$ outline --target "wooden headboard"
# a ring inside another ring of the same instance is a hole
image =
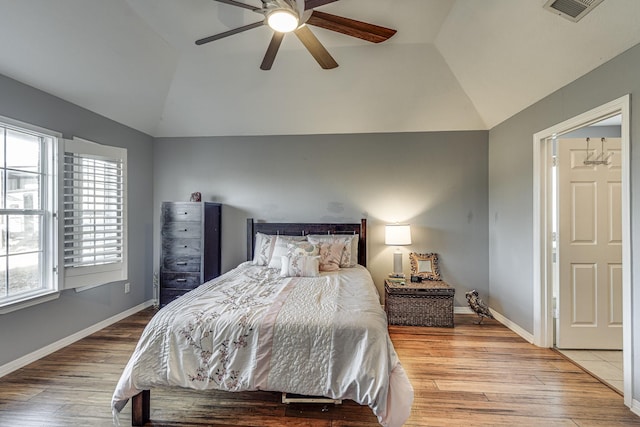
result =
[[[358,260],[358,264],[366,266],[367,253],[366,252],[366,219],[361,219],[361,223],[281,223],[255,222],[252,217],[247,220],[247,260],[252,260],[254,251],[255,241],[255,236],[257,232],[270,235],[288,235],[297,236],[313,234],[359,234]]]

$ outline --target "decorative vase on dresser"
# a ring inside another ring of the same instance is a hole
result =
[[[161,307],[202,284],[220,275],[221,265],[221,204],[208,202],[163,202],[161,212],[161,241],[160,284],[159,295]]]

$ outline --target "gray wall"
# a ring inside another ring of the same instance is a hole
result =
[[[640,253],[640,156],[634,136],[640,134],[640,49],[638,45],[629,50],[514,116],[491,130],[489,138],[489,178],[490,304],[497,310],[529,332],[533,333],[532,275],[533,185],[533,134],[627,94],[631,93],[631,183],[632,253]],[[632,283],[633,307],[640,307],[640,264],[632,261]],[[633,354],[640,354],[640,328],[636,327],[634,333],[634,343]],[[640,398],[640,375],[636,375],[634,381],[635,399]],[[640,325],[640,309],[633,312],[633,325]]]
[[[153,138],[55,97],[6,77],[0,75],[0,115],[63,133],[67,139],[75,136],[110,145],[128,148],[128,173],[129,277],[131,292],[126,295],[122,284],[105,285],[79,293],[72,290],[64,291],[59,299],[0,316],[0,366],[73,334],[152,298],[152,243],[153,223],[152,196],[153,192],[152,167]]]
[[[474,287],[484,294],[488,294],[487,131],[467,132],[244,137],[162,138],[156,140],[154,148],[154,217],[158,219],[161,201],[187,201],[191,192],[200,191],[204,200],[223,203],[222,267],[225,272],[246,259],[246,217],[267,221],[328,222],[358,222],[361,217],[368,217],[368,267],[381,293],[384,278],[392,269],[393,248],[384,246],[384,224],[397,221],[411,223],[413,244],[403,248],[403,268],[409,274],[409,251],[439,253],[443,277],[457,287],[456,303],[466,305],[463,292]],[[155,221],[155,269],[158,269],[159,221]]]

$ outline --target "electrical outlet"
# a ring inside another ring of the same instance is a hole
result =
[[[130,282],[129,284],[128,282],[124,284],[124,288],[125,294],[131,293],[130,292]]]

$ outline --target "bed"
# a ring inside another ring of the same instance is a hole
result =
[[[162,308],[147,325],[116,387],[112,400],[114,423],[119,424],[118,415],[128,401],[132,401],[132,425],[144,425],[150,418],[150,390],[154,387],[174,386],[198,390],[211,389],[234,391],[266,390],[308,396],[322,396],[336,400],[349,399],[370,407],[381,425],[393,427],[402,425],[409,416],[413,399],[413,389],[397,357],[387,331],[386,317],[379,303],[379,295],[366,268],[366,219],[354,224],[266,223],[248,219],[247,224],[247,261],[221,276],[206,283]]]

